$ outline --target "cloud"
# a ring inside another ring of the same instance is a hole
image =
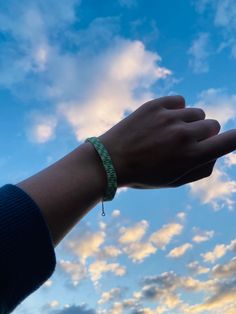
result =
[[[28,139],[33,142],[38,143],[44,143],[55,138],[55,131],[57,124],[57,118],[51,115],[51,116],[42,115],[42,114],[34,112],[30,112],[32,113],[28,115],[31,121],[29,124],[29,127],[27,131]]]
[[[84,265],[78,262],[73,262],[66,260],[60,260],[59,265],[59,266],[65,273],[69,275],[73,285],[76,286],[84,279],[87,277],[87,271]]]
[[[180,212],[177,214],[177,218],[180,219],[181,222],[184,222],[186,218],[187,214],[184,212]]]
[[[46,281],[43,285],[43,286],[47,287],[51,287],[53,283],[54,282],[50,279]]]
[[[201,256],[202,256],[204,261],[207,262],[213,263],[217,260],[222,257],[226,254],[228,249],[227,245],[221,244],[217,244],[213,250],[214,251],[205,252],[207,253],[202,253]]]
[[[226,205],[229,209],[233,209],[234,200],[233,199],[233,195],[236,191],[236,182],[230,179],[226,172],[217,165],[216,165],[211,176],[202,179],[188,184],[190,188],[190,192],[194,195],[200,198],[203,204],[211,204],[214,210],[218,210]],[[227,131],[227,126],[229,122],[234,122],[236,117],[236,110],[235,106],[236,96],[235,94],[230,95],[223,89],[218,89],[210,88],[210,89],[202,91],[199,95],[196,103],[191,107],[196,108],[202,108],[206,114],[206,119],[214,119],[218,120],[221,125],[221,132]]]
[[[145,234],[149,225],[147,221],[146,220],[142,220],[135,225],[131,227],[127,228],[126,227],[122,227],[120,230],[121,235],[118,241],[122,244],[124,244],[136,242],[140,240]]]
[[[130,243],[127,245],[123,246],[123,250],[133,262],[137,262],[139,263],[143,262],[144,258],[146,258],[153,254],[157,251],[157,248],[152,245],[152,243],[148,242],[144,243],[138,242],[132,242],[134,243]]]
[[[222,285],[222,287],[219,287],[217,292],[212,296],[206,299],[204,303],[200,304],[190,307],[190,313],[199,313],[207,311],[212,311],[212,313],[222,313],[234,313],[236,309],[235,301],[236,293],[236,289],[235,282],[234,282],[230,284]],[[228,305],[232,309],[228,312],[226,307],[228,307]]]
[[[193,228],[193,229],[195,233],[194,237],[191,239],[196,243],[198,243],[205,242],[212,238],[214,234],[214,231],[212,230],[204,231],[197,228]]]
[[[171,75],[171,71],[160,65],[161,59],[158,53],[147,50],[142,41],[138,40],[130,40],[120,36],[120,17],[96,17],[85,29],[73,28],[77,19],[76,8],[80,5],[80,1],[73,0],[63,1],[50,0],[44,3],[38,0],[33,3],[28,0],[24,0],[19,3],[15,0],[0,6],[0,28],[7,36],[7,40],[1,43],[0,62],[0,86],[10,89],[14,94],[25,99],[47,103],[52,110],[54,118],[70,125],[73,132],[78,141],[84,141],[87,137],[100,135],[124,118],[126,113],[134,111],[143,103],[155,96],[151,90],[153,84],[165,79]],[[53,138],[55,126],[35,123],[32,127],[32,134],[36,134],[34,138],[39,143],[43,143]],[[42,108],[41,116],[45,112]],[[132,2],[125,0],[126,4]]]
[[[186,311],[189,307],[180,297],[180,291],[187,292],[195,292],[195,293],[207,291],[208,294],[215,291],[215,286],[216,284],[214,280],[201,281],[193,278],[189,276],[178,276],[175,272],[171,271],[170,272],[166,272],[156,276],[148,276],[144,277],[141,283],[142,286],[140,300],[147,302],[154,302],[160,304],[156,309],[156,313],[169,313],[175,310],[179,313],[190,313]]]
[[[113,209],[112,216],[112,217],[116,217],[120,216],[120,210],[116,210],[118,209],[114,210]]]
[[[98,300],[98,304],[102,304],[112,301],[116,300],[120,298],[121,298],[121,296],[122,292],[120,288],[114,288],[109,291],[105,292],[103,292],[100,300]]]
[[[192,194],[200,198],[203,204],[211,204],[214,210],[218,210],[222,208],[226,205],[230,210],[234,208],[234,204],[235,202],[232,198],[232,194],[236,192],[236,182],[230,179],[228,175],[223,171],[215,167],[211,176],[189,184]]]
[[[116,247],[112,245],[108,245],[110,246],[105,246],[102,250],[101,248],[97,254],[97,257],[103,259],[111,258],[112,257],[116,257],[120,255],[121,253],[122,255],[122,251]]]
[[[51,115],[55,117],[53,122],[49,122],[46,115],[42,121],[31,123],[31,129],[26,131],[35,142],[44,143],[54,138],[55,131],[58,121],[69,124],[73,133],[78,141],[84,141],[87,137],[100,135],[124,118],[126,113],[134,111],[143,103],[155,96],[151,90],[152,86],[160,80],[164,80],[171,75],[171,71],[160,65],[161,59],[158,53],[147,50],[143,42],[136,40],[130,40],[120,36],[120,17],[97,17],[84,29],[75,29],[73,25],[80,18],[75,9],[80,5],[80,1],[72,0],[62,0],[59,5],[56,0],[51,0],[46,2],[23,0],[20,4],[15,0],[0,6],[1,31],[8,33],[7,41],[2,43],[0,57],[0,86],[10,89],[13,93],[31,101],[36,100],[47,105],[51,110]],[[125,1],[126,5],[132,2]],[[40,114],[43,115],[43,108]],[[29,110],[27,114],[31,115]]]
[[[236,38],[235,34],[236,26],[236,5],[234,0],[223,0],[225,1],[217,0],[199,0],[194,2],[199,13],[203,14],[206,9],[211,9],[213,13],[210,15],[214,17],[212,21],[215,26],[220,29],[223,36],[222,42],[218,50],[219,52],[224,48],[229,46],[231,49],[231,53],[233,57],[236,57]]]
[[[65,244],[66,247],[74,254],[79,257],[82,263],[85,264],[87,258],[92,256],[96,256],[100,249],[100,247],[105,241],[105,232],[103,231],[94,232],[90,229],[84,228],[81,227],[76,236],[72,239],[68,240]]]
[[[187,266],[190,271],[191,272],[195,274],[201,275],[199,274],[205,274],[209,272],[211,270],[208,268],[204,267],[200,265],[198,261],[194,261],[190,263]]]
[[[173,258],[178,258],[184,255],[187,251],[193,247],[192,244],[188,243],[186,243],[180,246],[176,247],[169,252],[167,256]]]
[[[177,223],[172,223],[164,225],[161,229],[160,229],[153,233],[151,235],[149,239],[151,242],[159,248],[163,249],[171,242],[172,238],[178,235],[180,235],[183,229],[183,227],[181,224]]]
[[[80,97],[92,88],[92,90],[81,99],[59,103],[57,109],[59,114],[63,116],[71,125],[78,140],[82,141],[87,137],[92,135],[96,136],[100,135],[124,118],[125,111],[132,111],[148,100],[153,96],[148,89],[155,82],[170,75],[170,71],[164,68],[158,67],[155,63],[161,59],[157,54],[145,50],[144,45],[139,41],[133,41],[117,38],[112,43],[101,55],[97,55],[93,57],[89,56],[89,68],[86,68],[87,76],[92,77],[88,83],[85,90],[82,90]],[[136,98],[135,93],[137,89],[146,91]],[[87,62],[83,56],[83,65]],[[79,80],[77,80],[77,90],[79,87]]]
[[[210,35],[207,33],[200,33],[197,38],[193,42],[191,46],[188,51],[188,53],[190,56],[189,65],[193,70],[193,72],[198,74],[201,73],[205,73],[209,71],[208,59],[210,55]]]
[[[215,119],[219,121],[221,125],[221,132],[223,131],[229,122],[233,122],[236,118],[236,110],[235,106],[236,98],[236,94],[231,94],[233,95],[228,94],[226,90],[218,88],[217,89],[213,88],[208,89],[203,91],[199,94],[198,99],[191,107],[201,108],[205,111],[206,115],[206,119]]]
[[[89,265],[89,270],[88,268],[91,278],[91,280],[96,283],[97,283],[100,278],[101,278],[103,273],[107,272],[111,272],[115,274],[117,276],[121,276],[125,275],[126,271],[126,268],[122,266],[117,263],[110,263],[110,264],[105,261],[101,261],[97,260]]]
[[[49,302],[48,307],[53,308],[58,307],[60,303],[59,302],[58,300],[51,300],[53,301]]]
[[[70,305],[72,306],[67,305],[64,309],[58,310],[56,310],[49,313],[52,314],[96,314],[96,311],[92,309],[87,309],[87,305]]]
[[[229,261],[229,262],[222,265],[215,265],[212,270],[212,273],[215,277],[224,279],[227,278],[234,278],[236,275],[236,257],[235,257]]]
[[[236,153],[231,153],[227,155],[226,155],[224,159],[224,162],[227,167],[230,167],[236,164]]]

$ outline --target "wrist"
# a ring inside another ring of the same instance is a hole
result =
[[[102,201],[103,198],[106,192],[107,186],[107,176],[101,159],[99,155],[92,144],[90,143],[84,143],[79,147],[80,153],[79,151],[80,159],[83,155],[84,157],[84,169],[86,169],[86,173],[88,173],[88,178],[92,178],[92,182],[93,190],[97,197],[98,201]]]

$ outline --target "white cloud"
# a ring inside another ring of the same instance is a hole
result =
[[[71,26],[77,19],[75,8],[81,3],[75,0],[62,1],[50,0],[46,2],[23,0],[20,4],[15,0],[13,5],[8,3],[3,7],[0,16],[0,30],[11,34],[12,41],[6,44],[2,43],[0,57],[0,61],[4,56],[4,62],[0,62],[0,85],[11,89],[15,94],[28,99],[32,98],[48,103],[52,108],[56,119],[60,118],[69,123],[78,141],[82,141],[91,135],[96,136],[100,135],[124,118],[126,112],[131,112],[148,100],[155,97],[151,89],[153,84],[170,76],[171,71],[164,67],[160,66],[161,58],[158,53],[147,50],[143,43],[138,40],[129,40],[119,36],[120,26],[120,17],[96,17],[87,28],[74,31]],[[35,125],[38,140],[44,142],[51,138],[52,131],[47,124]],[[69,47],[73,43],[73,51],[65,51],[65,41]]]
[[[60,304],[61,303],[57,300],[51,300],[53,301],[49,302],[48,306],[50,307],[48,308],[54,308],[59,306]]]
[[[122,255],[122,251],[116,247],[112,245],[108,245],[110,246],[105,246],[102,250],[101,248],[97,254],[97,257],[104,259],[110,258],[112,257],[116,257],[120,255],[121,253]]]
[[[236,257],[235,257],[228,262],[222,265],[215,265],[212,270],[213,276],[215,276],[218,278],[224,279],[227,278],[235,278],[236,270]]]
[[[41,113],[32,112],[29,116],[31,120],[29,127],[27,131],[27,134],[30,141],[38,143],[44,143],[54,138],[55,136],[55,131],[57,124],[57,118],[53,116],[48,116],[40,114]]]
[[[221,125],[221,132],[224,130],[226,125],[231,121],[236,119],[236,109],[235,105],[236,99],[236,94],[229,95],[224,89],[217,88],[219,89],[212,88],[203,91],[198,95],[198,100],[192,107],[202,108],[206,114],[206,119],[215,119],[219,121]]]
[[[227,167],[230,167],[236,164],[236,153],[233,153],[233,152],[229,154],[224,157],[224,162]]]
[[[199,0],[194,2],[198,11],[202,14],[206,8],[211,8],[213,13],[213,24],[220,29],[223,36],[222,41],[218,50],[219,53],[223,48],[230,46],[231,48],[231,53],[234,58],[236,58],[236,38],[235,34],[236,24],[236,5],[234,0],[223,0],[225,1],[217,0]]]
[[[81,228],[81,230],[75,238],[67,241],[64,245],[71,250],[76,256],[80,257],[82,263],[85,264],[87,258],[93,256],[97,255],[100,249],[100,246],[104,243],[105,239],[105,232],[103,231],[93,232],[90,230],[82,230]]]
[[[112,217],[116,217],[120,216],[120,210],[116,209],[117,210],[113,210],[112,215]]]
[[[100,300],[98,300],[98,304],[103,304],[108,302],[113,301],[116,299],[121,297],[121,288],[114,288],[109,291],[103,292]]]
[[[184,222],[186,218],[187,214],[184,212],[180,212],[177,214],[177,218],[179,218],[181,222]]]
[[[53,283],[54,282],[50,279],[46,281],[43,285],[43,286],[47,287],[51,287]]]
[[[228,249],[227,245],[221,244],[217,244],[213,250],[214,251],[209,251],[205,253],[202,253],[201,256],[202,256],[204,261],[207,262],[213,263],[217,260],[222,257],[226,254]]]
[[[205,73],[209,71],[208,58],[210,55],[210,37],[208,33],[199,33],[198,38],[194,40],[191,46],[188,51],[188,53],[190,56],[189,64],[195,73]]]
[[[117,276],[121,276],[125,275],[126,271],[126,268],[117,263],[108,263],[105,261],[101,261],[97,260],[89,265],[89,271],[91,278],[91,280],[95,282],[95,284],[97,283],[100,278],[101,278],[103,273],[107,272],[111,272]]]
[[[124,118],[125,111],[132,111],[148,100],[153,96],[148,88],[155,82],[170,75],[170,71],[157,65],[156,62],[160,61],[160,57],[155,53],[147,51],[144,46],[140,41],[131,41],[118,38],[101,54],[89,59],[89,68],[86,69],[87,75],[91,78],[82,94],[86,94],[81,100],[62,102],[58,104],[58,113],[66,118],[72,127],[78,140],[83,141],[86,137],[100,135]],[[144,89],[144,92],[136,98],[134,93],[137,88]],[[81,80],[76,80],[78,90],[79,86]],[[83,58],[83,65],[88,61]],[[91,89],[93,90],[87,93]]]
[[[157,251],[157,248],[152,245],[152,243],[148,242],[144,243],[138,242],[133,242],[123,246],[123,250],[133,262],[137,262],[139,263],[143,262],[144,258],[146,258],[153,254]]]
[[[177,223],[172,223],[164,225],[163,226],[163,227],[155,232],[151,234],[150,238],[149,239],[151,242],[159,248],[163,249],[171,242],[172,238],[178,235],[180,235],[183,229],[183,227],[181,224]]]
[[[192,244],[188,243],[186,243],[180,246],[176,247],[169,252],[167,256],[173,258],[178,258],[184,255],[187,251],[193,247]]]
[[[200,198],[203,204],[211,204],[214,210],[218,210],[224,207],[226,205],[231,211],[234,207],[234,201],[232,198],[232,194],[236,192],[236,182],[230,179],[226,173],[216,167],[215,167],[211,176],[189,184],[191,191],[192,195],[194,195]]]
[[[121,235],[118,240],[121,244],[134,243],[140,240],[145,234],[147,230],[149,225],[147,221],[146,220],[142,220],[131,227],[121,227],[120,232]]]
[[[199,274],[205,274],[209,272],[210,270],[209,268],[201,266],[198,261],[194,261],[190,263],[187,266],[189,270],[195,274],[201,275]]]
[[[59,261],[59,266],[65,273],[69,275],[72,282],[74,286],[77,286],[81,281],[87,277],[87,274],[85,266],[82,263],[78,262],[72,262],[67,260],[63,260],[63,259]]]
[[[214,231],[212,230],[208,230],[204,231],[197,228],[193,228],[193,230],[195,233],[194,237],[192,239],[194,242],[199,243],[207,241],[213,237],[214,233]]]

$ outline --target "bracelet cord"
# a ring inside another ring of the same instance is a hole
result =
[[[107,186],[105,194],[102,201],[102,216],[105,216],[104,206],[103,201],[108,201],[113,199],[116,193],[117,187],[117,177],[115,169],[111,158],[110,155],[105,147],[101,141],[96,137],[90,137],[85,140],[85,142],[89,142],[92,144],[99,155],[102,161],[104,168],[106,172],[108,185]]]

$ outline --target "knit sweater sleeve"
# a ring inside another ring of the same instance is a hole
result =
[[[21,189],[15,185],[7,184],[0,188],[0,314],[6,314],[10,313],[29,295],[37,289],[51,276],[55,269],[56,263],[56,258],[51,236],[50,231],[41,211],[32,198]]]

